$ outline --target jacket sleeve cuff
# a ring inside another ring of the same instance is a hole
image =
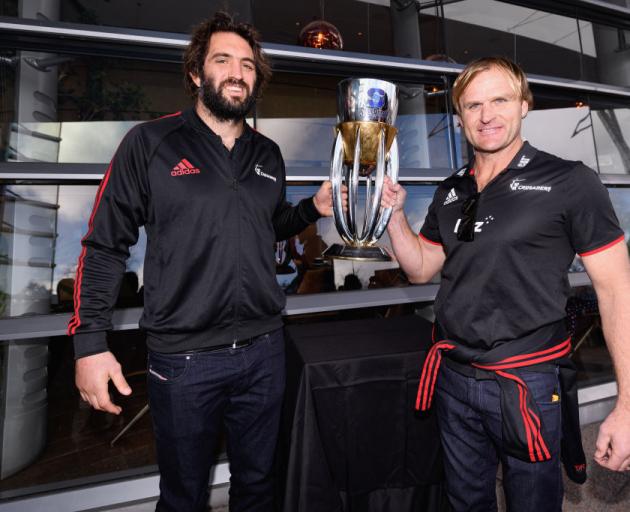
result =
[[[82,333],[74,335],[73,340],[75,359],[85,357],[99,353],[105,352],[109,350],[106,339],[106,331],[98,331],[96,332]]]
[[[300,216],[303,221],[309,224],[316,222],[321,216],[314,204],[313,197],[308,197],[300,201],[298,205],[298,212]]]

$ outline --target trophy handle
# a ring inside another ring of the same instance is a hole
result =
[[[397,141],[397,137],[394,137],[389,153],[389,157],[387,164],[388,175],[394,184],[397,183],[399,168],[399,157]],[[392,214],[393,209],[389,207],[382,211],[379,219],[378,219],[374,233],[369,243],[371,244],[376,242],[382,235],[386,228]],[[379,193],[379,203],[380,201],[380,191]]]
[[[350,244],[353,238],[348,228],[343,211],[342,192],[343,149],[343,141],[341,132],[339,130],[334,144],[332,153],[331,164],[330,180],[332,184],[333,206],[334,219],[337,230],[343,240],[346,244]]]
[[[385,173],[386,139],[386,131],[382,129],[379,133],[379,142],[377,151],[376,172],[374,180],[374,191],[371,190],[371,177],[366,178],[368,179],[366,190],[366,202],[367,208],[361,237],[358,244],[365,244],[366,241],[370,240],[370,244],[376,241],[373,237],[377,224],[377,218],[380,208],[380,204]]]
[[[361,155],[360,132],[360,125],[357,125],[356,131],[355,144],[353,159],[353,165],[347,181],[348,185],[348,220],[349,232],[355,234],[352,237],[353,242],[357,241],[356,232],[357,234],[356,223],[357,218],[356,213],[359,200],[359,175]]]

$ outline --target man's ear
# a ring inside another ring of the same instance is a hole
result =
[[[463,126],[461,120],[460,116],[457,114],[455,114],[455,122],[456,126],[461,127]]]
[[[529,111],[529,106],[527,102],[528,101],[522,100],[522,104],[521,108],[522,112],[522,118],[525,118],[527,115]]]
[[[201,80],[199,76],[191,72],[191,73],[188,74],[197,87],[200,87],[201,85]]]

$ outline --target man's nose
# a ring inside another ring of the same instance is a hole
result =
[[[230,65],[229,72],[231,78],[242,79],[242,67],[240,63],[236,61],[232,61]]]
[[[483,123],[487,123],[491,121],[494,117],[495,116],[494,109],[490,103],[485,103],[481,105],[480,119]]]

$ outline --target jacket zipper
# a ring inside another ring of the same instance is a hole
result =
[[[238,310],[240,302],[240,294],[242,278],[241,271],[241,222],[240,209],[239,192],[237,171],[235,166],[234,157],[235,148],[234,147],[229,156],[233,176],[232,183],[232,188],[235,195],[237,215],[237,232],[236,269],[236,273],[237,277],[236,282],[236,287],[234,303],[234,326],[233,343],[237,343],[239,336],[239,319]]]

